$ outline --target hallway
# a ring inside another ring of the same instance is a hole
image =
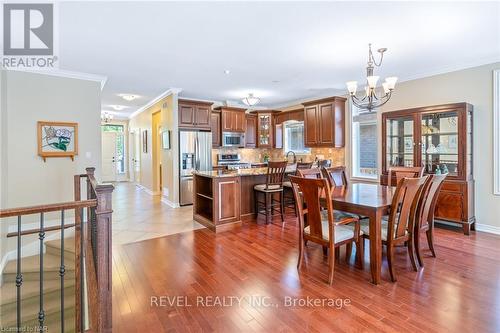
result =
[[[192,219],[192,205],[174,209],[161,202],[160,196],[151,196],[132,183],[119,182],[114,184],[115,188],[113,195],[113,218],[112,233],[113,245],[120,245],[153,238],[204,228],[203,226]]]

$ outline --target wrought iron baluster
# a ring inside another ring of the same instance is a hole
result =
[[[40,283],[39,291],[40,295],[39,314],[38,315],[40,333],[43,329],[45,317],[44,306],[44,296],[43,292],[44,286],[44,276],[43,265],[44,261],[43,254],[43,242],[45,237],[44,224],[44,213],[42,212],[40,216],[40,227],[39,238],[40,242],[39,259],[40,271],[39,275]]]
[[[61,332],[64,333],[64,278],[65,274],[64,253],[64,220],[65,214],[64,216],[65,211],[63,209],[61,212],[61,260],[59,274],[60,274],[61,300]]]
[[[16,277],[17,299],[17,331],[20,332],[21,330],[21,288],[23,281],[23,277],[21,271],[21,217],[19,214],[18,218],[18,222],[17,243],[17,266]]]
[[[85,240],[84,223],[85,219],[84,212],[83,208],[82,208],[80,224],[80,278],[80,300],[81,308],[80,325],[82,332],[85,331],[85,323],[84,288],[85,286],[84,281],[85,274],[84,257],[84,244]],[[88,213],[87,216],[88,219]]]

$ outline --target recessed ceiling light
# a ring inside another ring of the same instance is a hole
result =
[[[130,94],[118,94],[119,96],[128,101],[131,101],[138,98],[139,97],[138,95]]]
[[[278,83],[281,81],[279,80],[273,80],[272,83]]]
[[[112,108],[117,111],[120,111],[124,109],[125,107],[126,109],[126,106],[120,105],[108,105]]]
[[[230,74],[230,70],[229,69],[225,69],[227,70],[224,70],[224,72],[226,75]]]

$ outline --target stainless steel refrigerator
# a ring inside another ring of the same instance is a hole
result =
[[[212,170],[212,159],[211,155],[212,143],[212,136],[211,132],[205,131],[181,131],[179,133],[180,150],[179,148],[180,174],[180,205],[188,205],[193,203],[193,179],[192,172],[195,170],[208,171]]]

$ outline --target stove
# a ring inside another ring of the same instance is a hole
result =
[[[240,154],[217,154],[217,164],[220,166],[228,166],[226,167],[230,170],[245,169],[251,168],[251,163],[241,162],[241,158]]]

